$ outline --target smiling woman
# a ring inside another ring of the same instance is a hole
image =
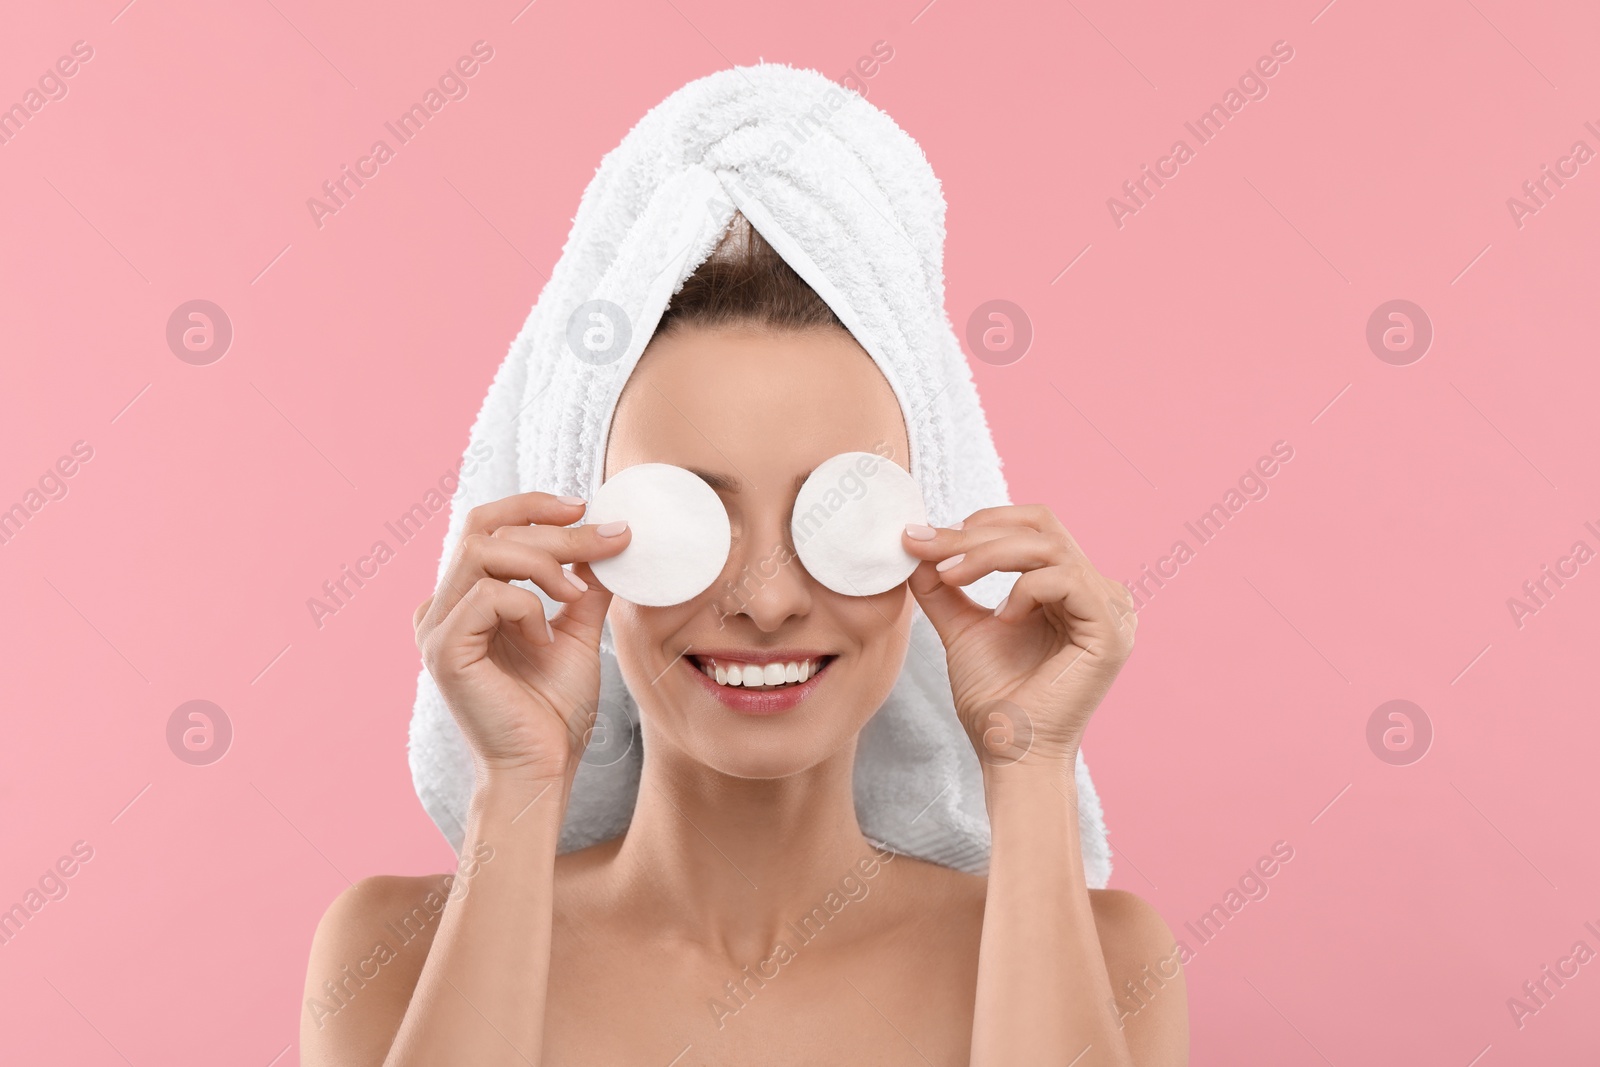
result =
[[[800,773],[843,751],[883,702],[901,670],[913,603],[902,584],[879,596],[858,598],[829,593],[793,561],[752,592],[738,618],[744,625],[716,631],[716,620],[698,600],[672,608],[643,608],[619,599],[608,616],[623,677],[644,679],[644,687],[629,687],[640,706],[646,752],[671,752],[740,779],[782,778]],[[714,326],[684,323],[658,333],[627,384],[616,410],[606,461],[607,474],[651,461],[710,471],[739,491],[719,493],[731,519],[733,571],[789,541],[796,483],[827,459],[885,441],[892,456],[906,457],[910,448],[898,403],[878,367],[842,327],[779,328],[761,316]],[[726,315],[733,295],[758,297],[752,316],[768,308],[803,309],[808,291],[798,277],[762,270],[723,276],[728,287],[689,295]],[[805,661],[824,668],[804,684],[768,696],[707,682],[699,657],[746,674],[745,667]],[[825,402],[793,406],[785,414],[785,433],[773,434],[766,404],[727,406],[725,395],[817,396]],[[796,708],[803,702],[806,714],[753,722],[739,712],[767,715]],[[729,243],[736,249],[751,238],[742,218],[743,235]],[[765,289],[747,281],[753,275],[773,279]]]
[[[942,198],[916,143],[853,93],[812,157],[753,201],[697,161],[770,158],[760,134],[827,83],[817,74],[768,65],[725,71],[685,87],[605,160],[579,215],[565,257],[486,400],[473,441],[494,440],[493,461],[458,492],[437,587],[413,617],[424,662],[410,752],[420,795],[461,856],[492,846],[494,859],[375,985],[322,1027],[301,1026],[304,1064],[819,1063],[1165,1065],[1186,1063],[1186,1008],[1181,970],[1138,1013],[1119,1012],[1112,995],[1172,953],[1172,932],[1138,897],[1106,889],[1105,833],[1080,749],[1086,724],[1132,650],[1128,589],[1101,576],[1047,508],[1009,504],[975,390],[942,310]],[[697,474],[726,512],[729,538],[720,575],[697,595],[639,604],[602,580],[635,540],[626,515],[594,515],[579,493],[650,463]],[[812,475],[853,454],[897,467],[925,494],[925,519],[892,531],[910,577],[863,591],[831,588],[796,550],[796,498]],[[335,901],[315,934],[307,995],[370,947],[386,918],[437,892],[438,877],[365,879]],[[593,364],[560,347],[571,311],[602,298],[625,310],[636,338],[614,363]],[[616,700],[639,733],[624,759],[594,760],[597,716]],[[597,225],[629,190],[652,190],[626,241]],[[785,199],[802,187],[832,209]],[[712,187],[741,202],[719,212]]]

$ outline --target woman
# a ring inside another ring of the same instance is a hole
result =
[[[789,549],[795,490],[822,461],[845,452],[875,452],[933,483],[937,465],[923,418],[988,436],[949,414],[970,391],[970,377],[913,409],[901,361],[918,357],[918,345],[888,341],[841,277],[816,263],[827,242],[794,237],[798,182],[749,191],[746,171],[721,160],[713,172],[742,206],[712,205],[709,253],[652,316],[648,296],[623,311],[651,328],[618,361],[542,358],[533,319],[520,342],[547,381],[501,392],[513,416],[558,382],[613,376],[615,397],[599,413],[598,478],[650,461],[699,472],[726,507],[734,535],[722,581],[685,605],[643,608],[611,595],[589,565],[627,550],[627,523],[584,524],[586,502],[570,492],[514,491],[457,511],[438,586],[413,619],[427,672],[472,758],[471,801],[457,830],[461,863],[452,876],[368,878],[342,895],[323,918],[312,946],[301,1047],[304,1064],[815,1064],[819,1063],[1169,1065],[1188,1061],[1183,975],[1155,970],[1174,953],[1171,931],[1137,896],[1088,887],[1081,841],[1079,747],[1086,724],[1132,649],[1129,591],[1099,574],[1047,508],[1004,504],[968,509],[945,526],[907,526],[902,547],[920,562],[908,581],[874,596],[844,596],[816,582]],[[911,671],[941,678],[945,712],[973,746],[992,838],[986,876],[918,858],[864,834],[854,782],[865,729]],[[604,698],[603,658],[611,653],[641,720],[639,785],[623,830],[576,850],[562,848],[575,788]],[[768,66],[727,70],[683,89],[637,127],[749,130],[748,108],[780,108],[821,76]],[[880,279],[925,268],[942,244],[942,207],[888,190],[886,199],[910,251],[867,232],[849,240],[890,303],[916,304]],[[806,147],[823,160],[869,130],[871,149],[912,143],[857,96]],[[609,155],[575,220],[574,234],[597,225],[591,195],[620,187]],[[963,591],[1018,575],[995,610]],[[938,635],[943,664],[911,641],[919,626]],[[637,216],[683,217],[655,195]],[[700,146],[685,167],[701,182],[710,165]],[[876,173],[919,166],[908,152]],[[785,161],[768,178],[816,164]],[[629,249],[612,234],[593,247]]]

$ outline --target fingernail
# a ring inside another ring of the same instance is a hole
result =
[[[587,583],[574,573],[570,571],[565,571],[566,578],[581,592],[586,592],[588,589]]]
[[[609,537],[617,536],[624,532],[628,527],[626,520],[619,520],[607,523],[597,527],[597,533],[602,536]]]
[[[579,497],[562,495],[555,498],[561,503],[574,506],[586,503],[585,500]]]
[[[911,523],[906,525],[906,533],[914,539],[923,541],[935,539],[937,532],[929,526],[917,523]]]
[[[960,520],[948,527],[953,530],[959,531],[964,528],[964,520]]]
[[[548,642],[553,644],[554,638],[553,630],[547,617],[545,621]]]
[[[996,606],[993,612],[994,616],[999,616],[1004,609],[1008,601],[1009,595]]]
[[[949,557],[936,565],[936,570],[942,572],[952,568],[957,565],[964,559],[965,553],[959,553],[959,554]]]

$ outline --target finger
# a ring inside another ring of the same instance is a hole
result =
[[[491,537],[534,547],[548,553],[562,563],[589,562],[618,554],[631,541],[631,530],[625,521],[620,523],[585,524],[569,527],[542,525],[507,525],[496,528]]]
[[[459,558],[463,542],[473,535],[489,535],[504,525],[525,526],[531,523],[542,523],[563,526],[578,521],[588,506],[581,498],[534,491],[512,495],[475,506],[468,511],[456,550]],[[413,626],[419,633],[437,626],[449,613],[460,599],[461,593],[451,592],[442,598],[436,592],[431,605],[421,611]],[[455,573],[445,572],[453,580],[447,585],[441,583],[442,590],[462,589],[482,574],[468,575],[464,569]]]
[[[1021,526],[1043,532],[1066,531],[1059,520],[1049,508],[1043,505],[1018,505],[1012,504],[981,509],[968,516],[964,523],[965,527],[998,525]]]
[[[959,530],[954,528],[934,528],[919,524],[909,524],[902,535],[902,545],[911,555],[937,563],[980,543],[1013,533],[1028,531],[1026,527],[991,526],[976,528],[967,527]]]
[[[415,632],[419,631],[421,623],[429,608],[433,600],[433,595],[431,594],[417,606],[414,612],[413,624]]]
[[[1118,629],[1127,631],[1130,639],[1138,624],[1138,615],[1131,589],[1123,582],[1101,576],[1109,607],[1109,612]]]
[[[479,578],[487,576],[505,581],[530,580],[553,599],[564,603],[578,598],[585,590],[571,580],[558,558],[549,551],[528,542],[504,536],[498,531],[494,534],[468,534],[461,539],[456,558],[446,573],[457,587],[466,588]]]
[[[992,572],[1025,572],[1070,561],[1064,542],[1052,535],[1027,530],[1022,532],[1013,532],[981,541],[938,562],[936,568],[941,579],[948,584],[964,586]]]
[[[580,639],[590,646],[597,647],[602,629],[613,594],[600,583],[587,562],[579,562],[572,569],[572,574],[588,584],[588,591],[574,601],[566,603],[550,621],[556,630]]]
[[[1006,505],[978,510],[965,520],[966,527],[982,527],[998,525],[1014,525],[1027,527],[1043,533],[1053,533],[1062,535],[1075,554],[1083,555],[1083,550],[1071,533],[1061,522],[1051,509],[1043,505]]]
[[[934,563],[925,560],[919,564],[908,581],[908,587],[943,642],[947,644],[967,626],[988,618],[991,614],[989,609],[976,603],[961,589],[943,581]]]
[[[437,625],[455,606],[461,594],[477,580],[487,576],[505,581],[530,580],[557,602],[570,603],[585,595],[586,578],[575,583],[562,566],[562,561],[599,559],[619,553],[632,537],[626,527],[611,536],[599,532],[616,528],[614,523],[601,526],[587,525],[574,528],[500,526],[493,534],[464,533],[444,577],[448,580],[440,586],[423,625]]]
[[[1106,649],[1090,649],[1098,654],[1114,654],[1131,647],[1133,630],[1117,612],[1113,599],[1105,590],[1097,575],[1076,564],[1063,564],[1030,571],[1018,578],[1008,596],[994,613],[1002,621],[1019,620],[1038,607],[1054,604],[1085,623],[1106,642]]]
[[[425,659],[431,669],[457,670],[483,657],[495,633],[506,624],[531,645],[550,645],[555,637],[546,620],[544,603],[534,592],[485,576],[463,590],[454,607],[429,635],[425,643]]]
[[[443,574],[418,631],[425,642],[432,631],[442,626],[467,594],[481,579],[494,579],[503,583],[518,580],[530,580],[553,599],[560,601],[574,599],[581,595],[554,558],[531,547],[480,533],[471,533],[462,537],[451,560]]]
[[[901,542],[909,553],[923,560],[909,580],[908,585],[943,641],[947,642],[968,625],[989,618],[991,610],[975,602],[954,583],[946,582],[937,565],[948,559],[960,556],[965,549],[1018,532],[1026,532],[1025,528],[993,526],[982,528],[934,528],[912,523],[906,529]]]
[[[542,492],[528,492],[509,496],[473,507],[466,516],[463,532],[488,534],[504,525],[523,526],[534,523],[559,526],[565,526],[580,519],[588,505],[580,498],[554,495]]]
[[[567,580],[584,589],[578,597],[564,601],[563,608],[550,620],[555,628],[596,646],[612,596],[611,591],[603,587],[589,565],[593,561],[613,556],[621,552],[631,542],[631,530],[625,521],[561,529],[544,526],[525,527],[503,526],[493,535],[500,539],[542,546],[558,561],[567,561],[573,564],[571,570],[564,572]]]

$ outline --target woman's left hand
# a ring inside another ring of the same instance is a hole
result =
[[[1025,755],[1073,762],[1086,725],[1131,652],[1137,620],[1129,589],[1099,573],[1055,515],[1047,507],[1009,505],[979,510],[966,518],[959,529],[937,528],[928,540],[905,533],[901,541],[908,552],[923,561],[909,579],[910,589],[944,643],[956,710],[984,764],[1010,764]],[[994,571],[1021,572],[1011,592],[996,612],[974,602],[960,588]]]

